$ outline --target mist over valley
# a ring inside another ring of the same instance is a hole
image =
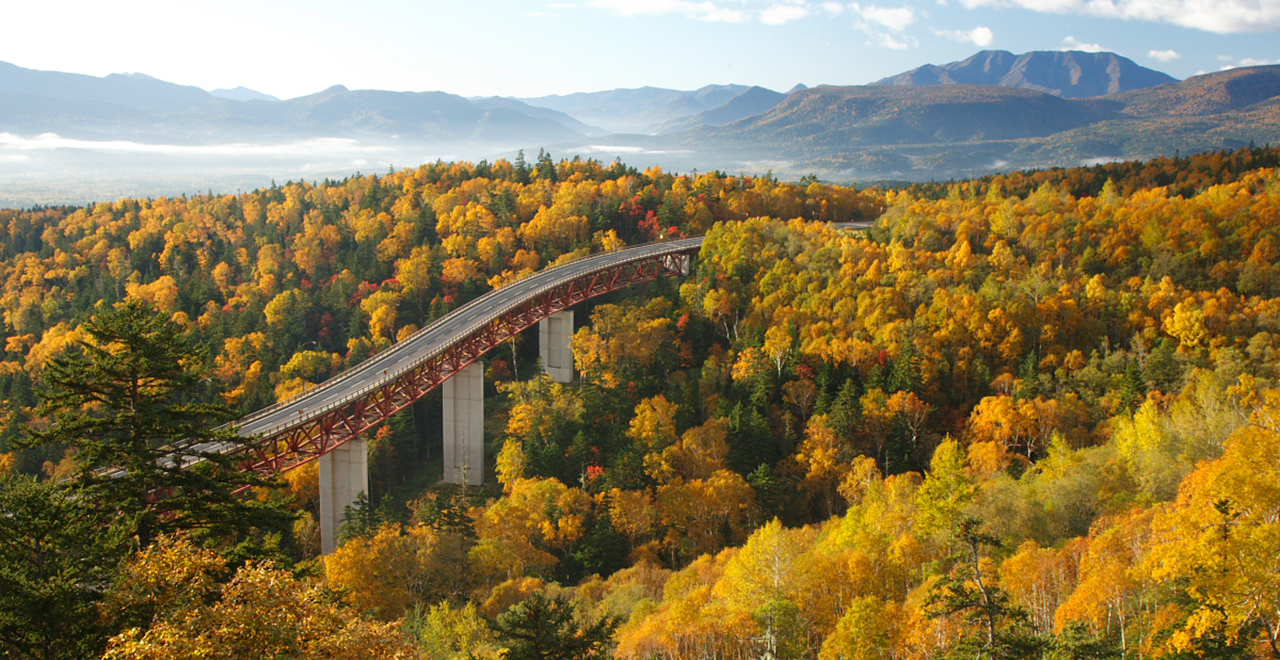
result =
[[[400,92],[349,89],[340,85],[286,101],[242,87],[206,91],[136,73],[101,77],[27,69],[0,62],[0,205],[11,207],[255,188],[277,181],[335,178],[440,160],[514,160],[521,149],[530,160],[542,149],[558,158],[574,156],[682,171],[770,172],[786,180],[812,174],[829,181],[942,180],[1010,169],[1073,166],[1280,142],[1280,66],[1258,66],[1202,75],[1181,82],[1113,53],[982,51],[963,61],[920,67],[866,86],[797,86],[784,93],[756,86],[712,85],[688,91],[649,87],[524,98],[461,96],[440,91]]]

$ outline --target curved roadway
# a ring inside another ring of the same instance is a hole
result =
[[[636,261],[695,253],[701,248],[703,236],[659,243],[652,243],[617,251],[598,254],[537,273],[484,295],[457,309],[384,351],[290,399],[253,413],[231,424],[242,438],[273,437],[310,422],[336,408],[352,404],[469,337],[473,333],[539,295],[578,279]],[[196,443],[173,457],[184,465],[201,461],[200,454],[238,452],[246,449],[244,444],[219,441]],[[871,222],[833,224],[837,229],[867,229]]]
[[[646,244],[617,251],[597,254],[537,273],[481,296],[356,366],[288,400],[256,412],[234,423],[240,436],[275,435],[283,429],[305,423],[332,409],[352,403],[440,353],[477,330],[540,294],[598,271],[604,271],[628,262],[697,252],[702,245],[703,236],[672,241]],[[863,229],[871,227],[871,222],[836,224],[839,229]]]
[[[617,251],[598,254],[540,272],[483,295],[356,366],[290,399],[252,414],[234,423],[240,436],[275,435],[284,429],[304,423],[328,411],[354,402],[466,338],[475,331],[544,292],[585,276],[629,262],[696,252],[700,247],[704,238],[696,237],[660,243],[653,243]]]

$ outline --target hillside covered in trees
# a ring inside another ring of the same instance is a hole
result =
[[[4,503],[77,472],[77,454],[53,443],[17,450],[50,427],[46,365],[97,339],[89,319],[128,299],[144,302],[204,353],[200,382],[178,397],[248,411],[286,397],[365,358],[480,293],[549,264],[642,241],[706,233],[693,274],[606,297],[580,312],[573,345],[580,381],[563,386],[538,375],[533,340],[488,355],[490,487],[464,490],[432,485],[439,474],[437,407],[427,400],[372,439],[370,499],[349,511],[340,549],[319,559],[315,467],[298,469],[247,498],[292,513],[293,521],[216,534],[194,531],[102,541],[105,587],[65,597],[96,617],[98,641],[60,657],[169,658],[264,644],[272,634],[291,635],[334,657],[361,657],[360,645],[410,657],[533,657],[551,644],[579,657],[996,658],[1280,657],[1280,388],[1280,177],[1275,149],[1244,149],[1142,163],[1023,173],[901,190],[866,190],[710,173],[679,176],[587,161],[445,164],[320,184],[293,183],[251,193],[1,212],[6,353],[0,385],[5,401]],[[870,232],[839,231],[826,223],[875,218]],[[11,620],[0,616],[0,643],[14,650]]]

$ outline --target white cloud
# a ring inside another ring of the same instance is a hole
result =
[[[962,43],[971,43],[980,47],[988,47],[994,42],[994,33],[989,27],[981,26],[969,31],[953,30],[934,30],[934,34]]]
[[[905,30],[917,20],[917,14],[909,7],[882,7],[872,4],[865,7],[858,3],[850,3],[847,8],[860,17],[855,26],[872,38],[868,45],[875,45],[896,50],[903,50],[919,44],[914,38],[902,36]]]
[[[789,5],[775,4],[767,9],[762,11],[760,15],[761,21],[768,25],[781,25],[791,21],[801,19],[807,17],[810,13],[809,9],[803,6],[797,5]]]
[[[719,22],[744,22],[748,16],[742,11],[721,8],[709,1],[699,2],[691,2],[687,0],[589,0],[585,6],[600,9],[608,9],[621,16],[658,15],[675,13],[706,21]]]
[[[1068,36],[1063,40],[1063,44],[1060,50],[1070,50],[1087,52],[1092,53],[1096,53],[1110,50],[1099,44],[1082,42],[1078,40],[1073,36]]]
[[[853,3],[848,6],[852,11],[860,15],[866,22],[876,24],[895,33],[901,33],[916,20],[915,12],[907,7],[883,8],[873,4],[863,8],[859,3]]]
[[[1246,58],[1240,58],[1237,63],[1223,65],[1220,70],[1224,71],[1241,67],[1247,67],[1280,64],[1280,59],[1268,59]],[[1229,60],[1233,58],[1226,57],[1225,59]],[[1218,59],[1224,59],[1222,56]]]
[[[1182,55],[1173,50],[1152,50],[1146,55],[1150,58],[1163,62],[1169,62],[1177,59],[1181,59]]]
[[[1280,29],[1280,0],[960,0],[961,4],[970,9],[986,6],[1003,7],[1017,7],[1045,13],[1080,14],[1104,18],[1161,22],[1218,33],[1260,32]]]
[[[986,47],[991,45],[994,40],[994,33],[989,27],[981,26],[969,31],[968,35],[974,44],[981,47]]]
[[[838,2],[824,2],[822,5],[822,9],[831,16],[837,16],[841,14],[845,11],[845,6]]]
[[[872,43],[876,45],[895,50],[904,50],[910,48],[913,40],[909,39],[899,39],[888,33],[879,33],[874,35],[874,39]]]

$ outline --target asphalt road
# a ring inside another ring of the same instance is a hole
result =
[[[597,271],[605,270],[627,262],[667,255],[691,252],[702,245],[702,236],[661,243],[654,243],[593,256],[538,273],[481,296],[362,363],[284,402],[249,415],[235,423],[241,436],[275,435],[285,429],[303,423],[332,409],[352,403],[406,371],[441,353],[470,334],[543,292]]]

